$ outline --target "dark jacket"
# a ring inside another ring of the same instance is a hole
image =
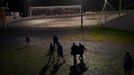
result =
[[[54,54],[54,48],[55,47],[51,46],[49,47],[51,55],[53,52]]]
[[[131,56],[129,55],[125,55],[123,64],[123,68],[126,70],[132,70],[133,68],[133,60]]]
[[[54,43],[58,43],[58,38],[55,34],[53,37],[53,41]]]
[[[58,54],[63,54],[63,48],[60,44],[58,47]]]
[[[26,42],[30,42],[30,37],[28,36],[26,36]]]
[[[79,48],[79,54],[83,54],[85,49],[87,49],[83,46],[85,45],[79,45],[78,50]]]
[[[76,55],[78,50],[78,46],[77,45],[73,45],[71,48],[71,55]]]

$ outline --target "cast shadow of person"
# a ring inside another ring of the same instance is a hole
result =
[[[64,63],[60,64],[62,63],[58,64],[58,61],[57,63],[53,65],[53,68],[50,75],[56,75],[56,74],[60,68]]]
[[[26,48],[26,46],[21,46],[23,47],[20,47],[14,50],[18,50],[16,51],[21,50],[22,50]]]
[[[39,73],[39,75],[45,75],[46,73],[53,64],[54,62],[55,61],[51,62],[51,58],[48,53],[46,56],[49,56],[49,59],[47,63],[41,70]]]
[[[83,73],[87,71],[88,67],[84,62],[83,60],[80,60],[80,63],[75,66],[73,65],[69,67],[70,70],[69,75],[83,75]]]
[[[58,72],[59,68],[65,63],[61,63],[60,64],[57,62],[57,63],[53,64],[54,63],[54,61],[51,62],[51,58],[49,57],[49,59],[46,65],[41,69],[41,71],[39,72],[39,75],[45,75],[46,73],[49,69],[52,66],[52,71],[50,72],[50,75],[55,75]],[[48,54],[46,56],[48,56]],[[52,65],[53,65],[53,66]]]

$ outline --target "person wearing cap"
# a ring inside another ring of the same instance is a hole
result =
[[[125,54],[123,62],[123,66],[125,74],[126,75],[131,75],[131,72],[133,68],[133,59],[129,52],[130,51],[125,51]]]

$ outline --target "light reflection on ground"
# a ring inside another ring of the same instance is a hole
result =
[[[12,22],[7,25],[11,26],[13,26],[17,27],[15,26],[20,27],[67,27],[76,26],[80,26],[81,24],[81,17],[79,16],[75,17],[71,17],[57,18],[48,18],[36,19],[28,20],[24,21]],[[89,17],[85,16],[84,15],[83,21],[84,19],[84,26],[87,25],[94,25],[98,24],[98,22],[99,16],[92,17],[94,18],[87,16]]]

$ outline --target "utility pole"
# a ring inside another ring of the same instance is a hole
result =
[[[83,27],[83,9],[81,4],[81,30]]]
[[[107,19],[107,3],[104,10],[105,10],[105,16],[104,25],[106,23]]]
[[[83,29],[83,1],[81,0],[81,12],[80,10],[81,14],[81,29]]]
[[[121,16],[122,6],[122,0],[119,0],[119,18]]]
[[[107,2],[107,0],[104,0],[104,3],[103,8],[101,12],[100,18],[98,24],[99,24],[103,25],[101,21],[102,17],[103,17],[103,13],[106,12]],[[106,19],[106,14],[105,16],[105,21]]]
[[[4,31],[6,28],[6,24],[5,20],[6,20],[4,7],[4,3],[3,0],[2,0],[1,4],[2,14],[2,19],[1,17],[2,21],[2,27]]]
[[[30,9],[32,5],[31,4],[31,0],[28,0],[29,4],[29,11],[28,9],[29,13],[28,11],[30,18],[31,16],[31,9]]]
[[[104,0],[104,4],[101,12],[99,21],[98,22],[98,26],[99,24],[103,25],[101,21],[101,20],[103,16],[104,11],[105,13],[105,22],[106,24],[107,15],[106,17],[107,13],[106,15],[107,10],[107,6],[111,7],[112,9],[116,9],[106,0]]]

